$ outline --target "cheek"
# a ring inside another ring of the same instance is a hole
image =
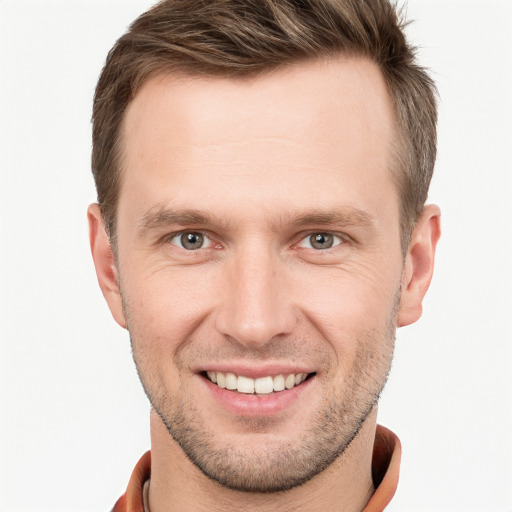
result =
[[[389,351],[388,340],[393,336],[392,331],[395,321],[394,315],[400,287],[399,272],[390,277],[387,273],[369,272],[359,267],[358,272],[351,272],[335,269],[323,273],[317,272],[304,280],[300,291],[301,295],[302,313],[307,317],[308,321],[332,347],[338,366],[342,368],[342,375],[348,375],[356,362],[359,350],[366,350],[364,347],[370,344],[376,345],[375,350]]]
[[[374,265],[369,264],[350,268],[317,269],[301,277],[301,285],[297,292],[302,297],[301,301],[305,310],[310,312],[310,316],[317,319],[317,324],[334,329],[360,328],[366,325],[377,325],[385,319],[389,318],[390,312],[393,308],[400,285],[400,278],[401,274],[398,268],[393,272],[383,270]]]
[[[135,341],[149,345],[146,350],[174,353],[194,331],[214,306],[215,291],[216,287],[212,270],[186,268],[182,269],[163,267],[148,269],[138,269],[134,266],[131,272],[123,272],[121,276],[121,288],[127,314],[128,328]]]

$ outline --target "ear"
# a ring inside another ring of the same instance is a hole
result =
[[[399,327],[415,323],[422,315],[422,302],[432,279],[436,246],[441,234],[440,223],[440,209],[435,205],[426,205],[424,210],[412,233],[410,244],[406,255],[402,281],[402,292],[397,324]]]
[[[105,229],[103,218],[98,204],[94,203],[89,206],[87,214],[88,218],[90,244],[98,281],[103,294],[114,318],[121,327],[126,328],[126,323],[123,311],[122,302],[118,282],[118,275],[114,257],[111,245]]]

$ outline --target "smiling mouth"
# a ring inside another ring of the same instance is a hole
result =
[[[233,373],[216,371],[208,371],[203,374],[211,382],[217,385],[218,387],[240,393],[247,394],[267,395],[273,393],[288,390],[300,385],[307,379],[316,374],[314,373],[302,373],[260,377],[255,379],[241,375],[238,376]]]

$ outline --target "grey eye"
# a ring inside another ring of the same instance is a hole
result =
[[[200,233],[196,232],[187,232],[179,235],[179,242],[181,246],[185,249],[190,250],[194,250],[202,248],[204,243],[204,235]]]
[[[213,248],[215,245],[208,235],[202,232],[190,231],[183,231],[176,234],[169,240],[169,243],[179,248],[190,252],[205,249]]]
[[[306,236],[299,242],[298,247],[306,249],[313,249],[317,251],[321,250],[325,250],[338,247],[344,243],[343,236],[328,232],[316,232]]]
[[[315,249],[328,249],[332,247],[334,243],[334,235],[327,233],[317,233],[309,236],[309,242],[311,246]]]

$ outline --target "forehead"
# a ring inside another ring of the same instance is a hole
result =
[[[344,192],[346,201],[358,203],[366,194],[383,195],[375,183],[391,183],[392,151],[394,133],[392,108],[385,82],[377,66],[366,59],[339,57],[334,59],[303,62],[256,77],[240,79],[162,75],[148,80],[128,107],[122,127],[123,174],[120,198],[129,197],[132,205],[142,210],[171,203],[179,207],[188,207],[191,199],[201,199],[203,206],[222,190],[226,205],[236,207],[235,200],[258,203],[263,208],[292,207],[305,199],[305,193],[323,187],[325,195],[336,187]],[[134,195],[142,200],[138,206],[134,202]]]
[[[135,128],[138,138],[141,129],[156,121],[162,129],[167,122],[179,124],[181,129],[173,134],[176,143],[180,143],[180,135],[200,135],[205,143],[224,142],[234,124],[238,138],[260,132],[267,136],[284,129],[288,135],[299,135],[304,125],[314,119],[322,124],[322,128],[333,128],[339,131],[340,136],[353,134],[357,137],[358,131],[363,130],[369,134],[382,127],[390,134],[393,130],[392,113],[387,88],[382,74],[375,63],[367,59],[338,56],[337,58],[311,60],[294,64],[254,77],[230,78],[202,77],[179,74],[161,74],[147,81],[128,106],[122,128],[122,136],[126,142]],[[339,116],[348,121],[343,123]],[[324,135],[322,130],[317,136]],[[342,133],[347,129],[351,133]]]

